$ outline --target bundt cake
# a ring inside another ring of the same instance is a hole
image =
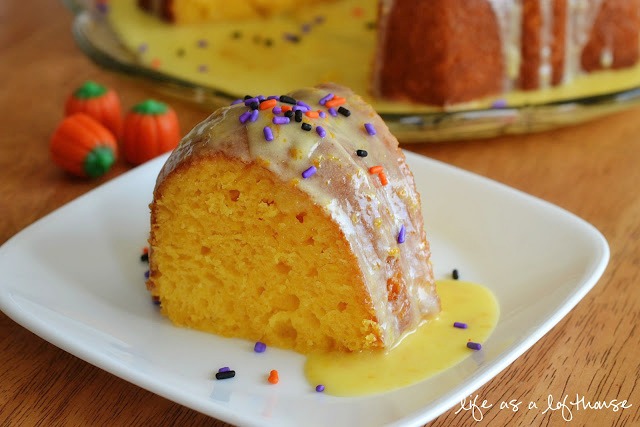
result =
[[[356,351],[391,347],[406,334],[439,311],[419,197],[404,156],[382,119],[358,96],[342,86],[327,84],[281,96],[247,97],[217,111],[186,135],[163,167],[157,179],[151,210],[149,290],[166,316],[176,324],[227,336],[245,338],[304,353],[315,351]]]
[[[377,96],[437,105],[460,103],[517,89],[532,90],[563,84],[582,74],[598,70],[629,67],[637,63],[640,51],[640,0],[422,0],[380,0],[377,55],[373,71],[373,90]]]

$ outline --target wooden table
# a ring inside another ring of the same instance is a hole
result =
[[[564,425],[559,411],[500,410],[497,405],[503,400],[546,401],[547,397],[584,396],[585,401],[627,400],[633,407],[615,412],[610,409],[574,411],[571,426],[640,426],[640,333],[638,326],[640,311],[640,108],[572,127],[538,134],[453,143],[407,145],[406,148],[491,178],[557,204],[594,224],[608,239],[611,249],[611,262],[600,282],[563,321],[502,373],[476,392],[480,399],[496,405],[484,413],[487,425]],[[0,123],[0,243],[62,205],[130,168],[121,162],[103,178],[94,181],[73,179],[59,170],[49,161],[48,140],[60,117],[65,96],[86,79],[94,79],[118,90],[126,107],[149,96],[161,97],[137,82],[99,69],[76,48],[70,32],[71,15],[59,2],[48,0],[5,0],[0,3]],[[145,391],[87,363],[47,343],[0,313],[0,425],[20,426],[41,425],[225,425],[223,423]],[[173,99],[165,99],[175,107],[185,130],[204,118],[208,112]],[[434,421],[432,426],[466,426],[475,424],[470,413],[455,407]]]

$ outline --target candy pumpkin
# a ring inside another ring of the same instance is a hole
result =
[[[84,113],[77,113],[63,119],[51,138],[50,145],[50,153],[53,161],[63,169],[77,176],[84,177],[98,177],[107,172],[115,161],[117,156],[117,142],[112,133],[92,117]]]
[[[122,139],[122,148],[125,159],[132,164],[140,164],[169,151],[173,150],[177,145],[181,137],[177,116],[173,109],[164,103],[150,99],[142,102],[133,107],[129,113],[125,116]]]
[[[69,96],[65,104],[65,116],[80,112],[86,113],[102,124],[114,134],[118,139],[121,134],[122,130],[122,111],[120,101],[118,95],[112,90],[92,81],[87,81]]]

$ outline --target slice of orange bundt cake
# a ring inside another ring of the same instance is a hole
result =
[[[381,118],[358,96],[338,85],[324,85],[279,96],[249,98],[217,111],[190,132],[171,155],[159,175],[151,204],[150,275],[147,285],[153,296],[160,301],[162,312],[176,324],[231,337],[240,337],[306,353],[313,351],[355,351],[390,347],[439,310],[421,211],[420,200],[402,151]]]

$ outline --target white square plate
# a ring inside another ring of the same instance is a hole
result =
[[[151,198],[156,176],[167,156],[160,157],[121,176],[74,201],[23,230],[0,248],[0,309],[18,323],[61,348],[113,374],[174,401],[230,423],[246,425],[410,425],[426,423],[448,409],[500,372],[552,328],[592,287],[604,271],[609,258],[609,248],[603,236],[590,224],[555,206],[495,182],[412,153],[406,153],[422,198],[427,233],[432,245],[436,277],[445,277],[456,267],[462,278],[487,285],[500,301],[501,317],[494,333],[473,356],[437,376],[405,388],[382,394],[353,398],[339,398],[315,392],[303,377],[304,356],[271,348],[263,354],[253,353],[253,343],[173,327],[154,307],[144,285],[145,264],[139,260],[140,250],[146,243]],[[231,365],[238,373],[232,381],[217,381],[212,377],[219,367]],[[270,369],[279,369],[281,381],[276,387],[264,381]]]

